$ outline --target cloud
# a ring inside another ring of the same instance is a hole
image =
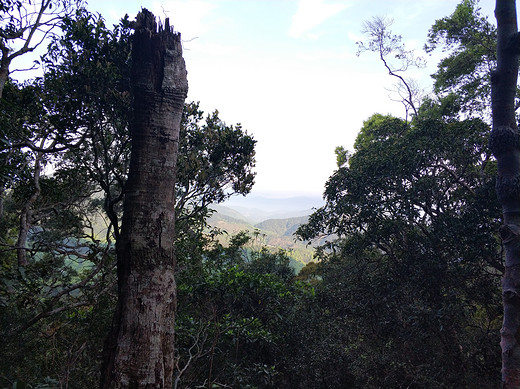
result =
[[[298,7],[296,12],[292,18],[292,23],[289,32],[289,36],[296,38],[300,36],[321,24],[326,20],[344,10],[349,5],[336,3],[333,4],[325,3],[326,0],[299,0]]]
[[[154,2],[152,10],[154,14],[162,19],[168,16],[176,31],[181,31],[183,39],[193,39],[198,37],[206,32],[212,27],[210,22],[208,22],[209,16],[217,6],[209,1],[197,0],[170,0],[162,2]]]

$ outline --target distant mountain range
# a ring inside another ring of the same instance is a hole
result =
[[[300,270],[305,264],[312,260],[314,249],[303,242],[297,240],[293,234],[301,224],[306,223],[310,214],[324,202],[318,197],[271,198],[251,195],[244,198],[235,198],[221,205],[210,206],[215,211],[208,220],[209,225],[222,229],[230,235],[243,231],[249,231],[256,234],[256,239],[260,239],[259,246],[266,246],[275,250],[280,248],[287,250],[296,270]]]
[[[228,207],[217,205],[211,206],[211,208],[215,211],[208,220],[208,223],[212,226],[225,229],[229,233],[235,233],[246,229],[259,230],[263,232],[279,236],[292,237],[297,228],[308,220],[308,215],[279,219],[267,219],[258,223],[254,223],[246,216],[234,209]]]
[[[316,209],[323,206],[324,202],[322,198],[318,196],[298,196],[282,198],[265,196],[254,194],[250,194],[246,196],[234,196],[221,205],[238,212],[246,220],[252,223],[258,223],[270,219],[285,219],[310,215]]]

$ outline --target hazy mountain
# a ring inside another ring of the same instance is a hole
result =
[[[207,221],[210,226],[219,228],[225,231],[229,234],[234,234],[238,232],[247,230],[250,231],[254,231],[255,229],[251,222],[246,218],[238,212],[229,208],[221,206],[211,206],[216,211],[209,217]]]
[[[303,216],[283,219],[269,219],[255,225],[255,227],[265,231],[270,231],[283,236],[292,236],[296,230],[301,224],[306,223],[308,219],[308,215]]]
[[[221,205],[239,212],[247,220],[253,223],[258,223],[270,219],[283,219],[310,215],[315,209],[321,207],[324,203],[321,197],[317,196],[299,196],[284,198],[271,197],[253,194],[245,196],[235,196]]]
[[[275,250],[280,248],[288,251],[289,255],[294,262],[293,265],[298,271],[306,263],[312,260],[313,252],[313,248],[308,246],[304,243],[296,240],[293,235],[300,224],[305,223],[308,219],[308,213],[304,216],[276,219],[268,219],[256,224],[236,209],[220,205],[211,206],[215,211],[207,221],[210,226],[219,228],[229,233],[223,237],[228,237],[241,231],[258,232],[256,244],[269,247]]]
[[[217,212],[220,216],[225,216],[233,218],[239,220],[245,221],[249,223],[251,222],[247,217],[238,210],[233,209],[233,208],[221,205],[211,205],[210,208]]]

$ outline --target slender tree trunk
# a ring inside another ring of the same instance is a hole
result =
[[[2,97],[4,88],[9,76],[9,68],[10,62],[9,55],[9,51],[0,37],[0,49],[1,53],[0,62],[0,100]]]
[[[176,288],[174,276],[174,240],[175,174],[180,123],[184,101],[188,88],[180,38],[180,34],[174,33],[166,20],[166,26],[158,28],[154,16],[146,9],[137,15],[132,53],[133,120],[131,124],[132,150],[128,181],[126,187],[120,239],[116,242],[119,297],[112,330],[105,344],[104,361],[102,369],[101,388],[171,388],[173,384],[174,360],[174,317],[176,306]]]
[[[3,95],[3,91],[8,78],[8,71],[6,68],[5,70],[3,66],[0,66],[0,99],[1,99]]]
[[[40,181],[41,169],[41,160],[43,156],[42,153],[38,152],[35,159],[35,164],[33,177],[34,191],[24,205],[21,211],[20,217],[18,238],[16,245],[18,264],[21,267],[28,265],[27,254],[27,242],[29,231],[32,225],[33,207],[35,203],[38,199],[41,193]],[[3,189],[1,192],[3,195]]]
[[[504,312],[503,325],[501,331],[502,365],[502,388],[520,388],[520,224],[520,133],[516,122],[515,109],[515,99],[519,65],[519,37],[517,25],[515,0],[497,0],[495,11],[497,22],[497,67],[491,76],[492,88],[492,130],[490,145],[497,160],[498,172],[496,187],[498,197],[503,209],[503,225],[500,230],[505,252],[505,272],[502,280]]]
[[[8,51],[5,49],[1,50],[1,54],[0,65],[0,100],[3,96],[3,91],[9,75],[9,64],[6,60],[6,56],[8,55]],[[4,216],[4,200],[5,188],[0,186],[0,222]]]

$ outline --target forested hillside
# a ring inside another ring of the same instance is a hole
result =
[[[302,267],[313,259],[314,252],[314,248],[304,242],[298,240],[294,235],[298,227],[308,221],[308,216],[304,216],[285,219],[268,219],[256,224],[252,224],[246,220],[247,218],[237,211],[232,210],[231,208],[220,206],[213,206],[216,210],[207,220],[209,226],[221,230],[221,241],[225,243],[229,242],[235,234],[246,231],[256,238],[250,243],[257,248],[264,247],[275,252],[281,249],[286,250],[287,254],[291,261],[290,263],[297,273]]]
[[[217,110],[205,114],[199,102],[185,101],[188,86],[181,38],[167,19],[160,21],[146,9],[111,26],[80,1],[0,1],[0,389],[38,388],[299,389],[317,388],[497,388],[501,381],[501,328],[504,319],[503,294],[509,315],[520,312],[514,280],[518,245],[517,211],[518,190],[517,167],[508,165],[520,145],[514,117],[493,132],[515,142],[490,141],[492,71],[497,65],[497,27],[480,13],[477,0],[463,0],[429,29],[425,50],[442,58],[433,77],[433,93],[421,93],[407,71],[422,71],[422,59],[391,30],[391,21],[379,16],[364,22],[358,55],[374,53],[382,72],[397,81],[395,95],[404,108],[401,116],[375,113],[365,120],[352,147],[338,146],[335,151],[337,165],[323,188],[323,202],[312,210],[298,209],[298,216],[254,220],[222,205],[234,195],[247,196],[255,186],[257,139],[240,124],[225,123]],[[38,45],[45,53],[37,63],[42,74],[22,82],[14,76],[11,60],[31,53]],[[502,379],[504,388],[515,388],[516,354],[510,351]],[[511,329],[518,323],[510,315],[502,332],[502,345],[512,350],[520,336]],[[514,20],[514,0],[498,0],[508,21]],[[347,114],[327,111],[344,127]],[[286,200],[283,211],[294,212],[295,200]],[[516,45],[510,43],[505,53],[516,53]],[[504,249],[509,253],[505,278]],[[504,213],[512,222],[502,227]],[[517,87],[509,88],[514,101]],[[518,36],[515,23],[510,34]]]
[[[259,223],[255,225],[255,227],[278,234],[282,236],[293,236],[297,228],[302,224],[307,222],[308,218],[307,216],[301,216],[303,217],[298,217],[286,219],[269,219]]]

